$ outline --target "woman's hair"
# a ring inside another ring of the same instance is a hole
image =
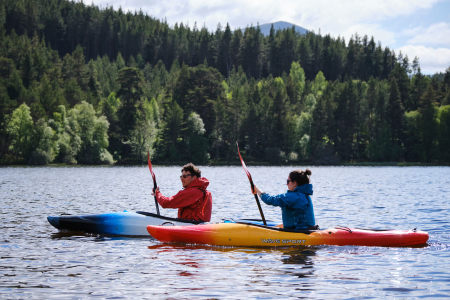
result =
[[[191,172],[189,173],[193,175],[198,177],[196,178],[200,178],[201,176],[201,172],[198,167],[191,163],[184,165],[181,171],[181,172],[185,171],[186,172]]]
[[[297,170],[290,172],[289,176],[290,180],[294,181],[296,182],[298,186],[305,184],[309,184],[310,182],[310,178],[308,177],[312,174],[310,170],[308,169],[304,170],[306,171],[298,170]]]

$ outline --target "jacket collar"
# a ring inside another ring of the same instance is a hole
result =
[[[305,185],[298,186],[293,190],[295,191],[287,191],[290,192],[301,193],[309,195],[313,195],[313,191],[312,186],[311,184],[303,184]]]

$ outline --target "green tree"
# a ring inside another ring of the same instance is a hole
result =
[[[404,137],[403,139],[405,147],[405,160],[410,161],[417,162],[422,161],[423,154],[421,134],[420,128],[421,118],[421,114],[417,111],[406,112],[404,116],[404,131],[403,133]]]
[[[111,154],[107,150],[108,144],[108,137],[107,133],[109,124],[105,116],[98,117],[95,115],[95,111],[92,105],[83,101],[82,103],[77,105],[69,111],[69,118],[70,118],[78,123],[78,130],[77,134],[79,135],[81,143],[80,150],[77,155],[77,160],[82,163],[87,164],[111,164],[114,162]]]
[[[312,115],[306,112],[302,112],[300,116],[298,117],[297,122],[297,131],[298,143],[297,150],[298,148],[299,159],[302,161],[306,161],[310,159],[311,155],[311,135]],[[308,95],[313,98],[313,95]]]
[[[72,70],[73,78],[75,78],[79,86],[83,89],[85,89],[87,85],[88,79],[87,71],[85,62],[85,58],[82,47],[78,45],[75,50],[72,54],[73,61]]]
[[[150,151],[151,154],[153,154],[153,145],[155,141],[157,133],[155,123],[143,116],[139,116],[135,125],[134,129],[130,132],[128,141],[124,142],[130,145],[136,161],[142,163],[147,162],[147,151]]]
[[[64,83],[64,95],[68,104],[72,107],[80,103],[85,100],[85,94],[80,87],[75,79],[69,79],[71,80],[66,80]]]
[[[450,151],[447,150],[450,149],[450,104],[445,106],[441,106],[439,109],[439,146],[440,160],[446,162],[450,162]]]
[[[291,97],[291,102],[296,103],[300,103],[302,95],[304,90],[305,84],[305,73],[298,62],[292,62],[289,76],[290,76],[294,84],[294,88],[293,97]]]
[[[321,72],[317,73],[313,86],[313,89],[314,95],[319,96],[317,95],[322,95],[327,86],[327,82],[322,72],[320,71]]]
[[[403,108],[407,111],[411,111],[414,107],[412,103],[411,104],[410,91],[410,81],[407,72],[398,62],[395,66],[394,70],[391,72],[390,77],[391,79],[395,79],[398,91],[399,91],[399,95]]]
[[[35,125],[32,144],[35,146],[37,145],[36,149],[31,152],[30,157],[28,164],[37,165],[45,165],[53,161],[57,155],[59,149],[56,141],[53,140],[54,132],[44,119],[39,119]]]
[[[404,109],[401,101],[401,97],[395,80],[391,78],[390,85],[390,93],[387,108],[387,118],[390,129],[391,142],[392,150],[391,160],[393,161],[401,159],[402,154],[401,144],[402,132],[402,125]]]
[[[135,129],[137,118],[137,108],[144,94],[144,85],[145,83],[142,71],[136,68],[124,68],[119,71],[117,81],[121,85],[117,95],[120,99],[122,105],[118,111],[118,124],[120,135],[119,135],[123,142],[129,138],[131,131]],[[125,143],[120,152],[125,156],[131,155],[132,149]]]
[[[438,142],[438,110],[435,104],[435,94],[430,84],[428,86],[426,91],[423,95],[421,99],[419,111],[421,116],[420,121],[420,127],[422,138],[423,159],[428,162],[432,161],[432,160],[437,158],[436,153]]]
[[[427,83],[428,85],[427,79],[421,72],[421,70],[419,66],[417,72],[413,77],[411,81],[411,105],[410,109],[413,110],[417,110],[422,96],[426,90]]]
[[[244,88],[242,87],[240,88],[236,88],[232,93],[228,103],[229,105],[229,113],[231,130],[230,132],[231,136],[230,137],[231,142],[240,140],[242,127],[247,111],[247,107],[244,94]]]
[[[275,144],[279,147],[284,147],[286,144],[286,134],[284,130],[287,111],[288,111],[289,99],[287,94],[286,87],[282,78],[278,77],[273,81],[273,89],[274,93],[273,100],[273,106],[274,128],[274,139]]]
[[[334,117],[336,121],[336,139],[335,144],[336,150],[344,160],[351,160],[354,155],[354,150],[355,134],[357,127],[357,97],[355,87],[353,80],[349,79],[341,85],[337,99],[337,106]]]
[[[10,99],[7,87],[8,87],[8,78],[14,70],[14,65],[11,59],[5,59],[0,57],[0,160],[4,158],[9,151],[9,147],[11,140],[11,136],[8,130],[8,124],[12,113],[17,105],[17,101]]]
[[[23,161],[27,162],[29,158],[32,148],[33,134],[33,120],[31,116],[30,109],[26,104],[21,104],[18,108],[14,110],[8,124],[7,129],[8,133],[12,136],[12,140],[10,148],[13,154],[16,158],[16,160]]]
[[[88,67],[88,72],[87,76],[88,76],[87,88],[89,89],[91,95],[92,101],[88,101],[95,106],[98,104],[102,96],[102,89],[98,80],[98,74],[97,69],[93,60],[90,60],[87,67]]]
[[[185,128],[184,117],[184,113],[182,108],[178,105],[176,101],[172,101],[165,109],[165,123],[163,127],[163,140],[164,154],[161,154],[162,157],[170,160],[179,161],[181,152],[180,149],[182,140],[181,135]]]
[[[203,121],[197,113],[193,112],[190,115],[187,120],[186,140],[188,156],[189,160],[196,164],[205,164],[209,158],[208,151],[208,141],[205,136],[205,130]]]
[[[55,132],[56,138],[55,140],[59,150],[56,157],[56,161],[61,163],[72,164],[77,164],[76,156],[81,147],[81,139],[78,134],[80,130],[79,125],[77,120],[72,117],[67,117],[65,106],[61,105],[58,107],[58,111],[53,114],[53,119],[49,119],[49,125],[53,130]]]
[[[53,89],[48,80],[47,75],[44,75],[40,83],[39,90],[38,89],[40,103],[41,103],[43,107],[47,117],[53,115],[54,111],[55,112],[58,105],[55,93]]]

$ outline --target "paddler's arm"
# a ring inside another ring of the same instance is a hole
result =
[[[278,206],[282,206],[277,204],[281,202],[281,199],[279,199],[279,196],[270,196],[266,193],[262,191],[256,186],[254,186],[255,190],[255,193],[259,193],[258,194],[264,203],[271,205]],[[284,224],[281,224],[274,226],[280,228],[284,228],[283,225]]]
[[[255,185],[254,186],[254,191],[251,191],[255,194],[256,194],[256,192],[263,202],[269,205],[278,206],[282,206],[282,201],[279,195],[275,196],[271,196],[261,190]]]
[[[263,192],[260,196],[261,200],[266,204],[274,206],[278,206],[280,207],[284,206],[284,202],[280,196],[280,195],[271,196],[268,194]]]
[[[157,188],[155,195],[158,203],[164,208],[180,208],[189,206],[193,204],[203,197],[203,193],[199,190],[194,188],[190,189],[188,188],[180,191],[175,195],[171,197],[167,197],[162,195]]]

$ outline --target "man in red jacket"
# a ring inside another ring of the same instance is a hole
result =
[[[209,222],[211,218],[212,208],[212,196],[210,192],[206,190],[207,186],[209,185],[209,181],[205,178],[201,176],[201,171],[196,166],[190,163],[182,167],[180,178],[184,189],[180,191],[175,195],[171,197],[166,197],[161,194],[158,187],[153,194],[162,208],[178,208],[178,218],[198,221]]]

